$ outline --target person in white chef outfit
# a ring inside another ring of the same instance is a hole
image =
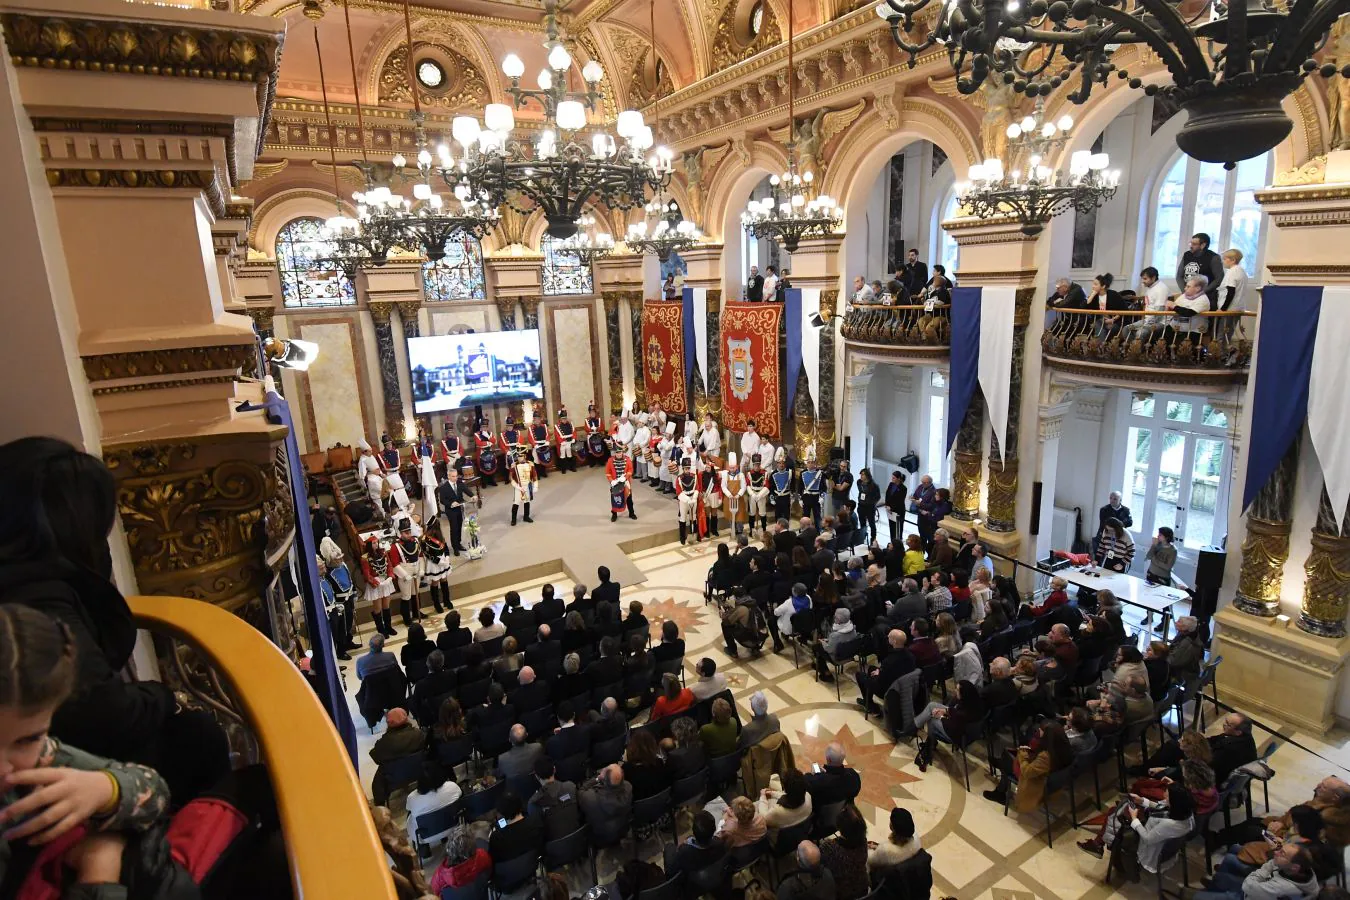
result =
[[[696,443],[696,447],[700,454],[709,454],[721,459],[721,437],[716,423],[711,414],[705,414],[703,425]]]
[[[660,456],[657,461],[659,478],[662,491],[666,493],[674,493],[676,472],[672,469],[671,464],[676,444],[675,434],[677,427],[674,421],[666,423],[664,434],[658,446]]]
[[[619,422],[615,430],[614,435],[616,445],[631,453],[631,449],[635,428],[631,420],[627,409],[621,409],[619,416]]]
[[[382,500],[384,480],[384,474],[383,469],[371,446],[367,440],[363,438],[359,440],[360,454],[357,464],[357,476],[366,487],[369,497],[378,509],[383,509]]]
[[[648,414],[644,412],[637,415],[637,426],[634,430],[630,448],[634,461],[634,475],[635,481],[642,482],[649,478],[649,466],[648,459],[650,448],[651,431]]]

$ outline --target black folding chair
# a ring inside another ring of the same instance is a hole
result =
[[[674,782],[670,790],[672,803],[675,808],[690,806],[702,807],[707,791],[709,776],[709,770],[705,768]],[[678,840],[678,831],[675,836]]]
[[[473,751],[473,741],[470,736],[466,735],[461,737],[441,742],[436,745],[436,757],[439,762],[453,772],[458,766],[467,762],[471,759]]]
[[[712,790],[719,791],[741,778],[742,751],[738,750],[730,754],[711,758],[707,760],[708,784]]]
[[[507,781],[497,781],[492,785],[463,796],[465,820],[470,822],[478,820],[494,815],[501,797],[507,789]]]
[[[378,769],[382,774],[389,799],[398,791],[405,791],[417,782],[422,770],[425,757],[421,752],[394,759],[380,765]]]
[[[490,660],[496,659],[502,655],[502,648],[504,640],[504,635],[485,641],[479,642],[478,645],[481,649],[485,659]]]
[[[697,897],[706,894],[712,894],[720,896],[726,889],[728,880],[728,855],[723,856],[699,869],[692,869],[686,872],[686,882],[691,889],[690,896]]]
[[[859,636],[842,643],[839,647],[837,654],[830,659],[836,687],[837,703],[841,698],[841,684],[843,680],[845,666],[850,662],[857,662],[866,645],[866,636]]]
[[[660,885],[639,891],[637,895],[637,900],[682,900],[682,876],[677,876]]]
[[[768,857],[771,851],[770,843],[767,836],[751,844],[739,846],[730,851],[727,858],[728,872],[731,877],[748,870],[760,861]]]
[[[489,690],[492,683],[491,677],[478,681],[460,685],[456,693],[462,709],[467,712],[486,703]]]
[[[560,781],[568,781],[578,784],[583,781],[585,777],[588,754],[583,752],[555,762],[555,778]]]
[[[634,839],[634,858],[636,858],[639,844],[648,836],[649,831],[659,831],[660,822],[672,812],[672,791],[668,788],[653,795],[634,802],[628,828]]]
[[[445,887],[440,894],[440,900],[488,900],[490,888],[490,873],[485,871],[478,876],[473,883],[459,887]]]
[[[539,850],[532,850],[514,858],[503,861],[493,860],[493,870],[491,882],[492,889],[499,898],[520,888],[533,879],[539,867],[540,855]]]
[[[613,738],[593,744],[590,755],[591,768],[598,770],[619,760],[622,755],[627,739],[627,735],[622,734]]]
[[[550,872],[560,870],[579,862],[585,861],[590,862],[592,881],[597,880],[593,856],[591,850],[589,826],[583,825],[572,833],[545,843],[543,853],[543,865]]]
[[[557,717],[552,707],[546,706],[524,713],[521,717],[521,724],[525,727],[528,737],[532,740],[536,740],[551,734],[553,729],[557,724]]]
[[[812,820],[812,837],[816,840],[822,839],[834,833],[837,829],[837,821],[848,801],[838,801],[833,803],[823,805],[814,809]]]
[[[1188,690],[1182,702],[1189,699],[1193,699],[1196,705],[1192,721],[1192,729],[1201,731],[1205,729],[1204,715],[1203,711],[1204,701],[1208,700],[1214,704],[1216,713],[1220,712],[1221,708],[1218,703],[1216,678],[1217,674],[1217,669],[1223,660],[1223,656],[1214,656],[1203,668],[1193,690]],[[1212,697],[1207,697],[1204,692],[1207,686],[1212,689]]]
[[[413,829],[415,840],[415,848],[418,854],[419,861],[425,863],[431,859],[434,849],[427,839],[435,835],[440,835],[451,830],[463,815],[465,804],[462,797],[449,805],[418,816],[414,817]]]

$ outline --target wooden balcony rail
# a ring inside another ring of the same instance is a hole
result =
[[[950,304],[936,304],[931,308],[921,305],[854,304],[846,313],[841,330],[842,336],[848,340],[870,344],[908,347],[945,348],[950,346]]]
[[[369,812],[367,800],[340,737],[312,689],[289,659],[269,640],[243,620],[206,602],[170,596],[134,596],[128,600],[139,627],[169,634],[195,646],[232,687],[243,708],[241,712],[258,739],[275,794],[296,898],[353,898],[394,900],[396,893],[388,864]]]
[[[1167,368],[1239,373],[1248,370],[1252,351],[1251,323],[1244,326],[1245,319],[1256,316],[1254,312],[1234,311],[1201,312],[1187,319],[1168,312],[1137,310],[1121,311],[1048,309],[1042,348],[1047,357],[1079,362],[1143,368]]]

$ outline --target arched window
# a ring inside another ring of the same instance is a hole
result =
[[[593,273],[590,265],[584,264],[575,253],[557,248],[555,240],[546,234],[542,240],[541,247],[544,257],[542,276],[542,287],[544,296],[593,294],[594,290]]]
[[[446,256],[435,262],[429,261],[423,265],[423,273],[426,299],[430,301],[481,300],[486,298],[483,256],[479,241],[470,237],[459,236],[446,242]]]
[[[1242,264],[1249,276],[1255,277],[1260,270],[1262,214],[1254,193],[1268,183],[1272,154],[1266,154],[1239,162],[1233,171],[1225,171],[1221,164],[1201,162],[1183,155],[1177,157],[1160,181],[1150,249],[1151,257],[1145,264],[1155,266],[1163,277],[1170,280],[1192,234],[1202,232],[1210,234],[1212,250],[1221,253],[1230,248],[1237,248],[1243,252]]]
[[[294,220],[282,228],[276,239],[275,252],[281,284],[284,305],[290,307],[349,305],[356,302],[354,286],[339,268],[326,261],[332,258],[336,250],[335,245],[323,235],[323,222],[319,218],[307,217]]]
[[[947,231],[941,227],[941,223],[958,215],[959,205],[954,188],[949,190],[943,202],[935,208],[934,228],[936,233],[936,240],[934,244],[936,251],[931,262],[945,267],[949,281],[953,280],[959,261],[959,246]]]

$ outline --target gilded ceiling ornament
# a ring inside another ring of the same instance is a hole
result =
[[[747,42],[743,42],[737,31],[736,21],[739,4],[733,0],[723,8],[714,28],[715,36],[711,52],[714,71],[725,69],[781,42],[782,36],[776,16],[766,2],[760,32]]]
[[[424,45],[437,52],[430,57],[445,69],[445,80],[443,86],[433,91],[419,84],[419,96],[424,106],[455,110],[470,108],[477,109],[490,101],[488,85],[478,67],[457,51],[441,44]],[[408,78],[407,45],[400,45],[387,56],[381,68],[378,97],[381,103],[411,103],[412,96]]]
[[[1310,160],[1302,166],[1276,175],[1274,181],[1274,187],[1324,183],[1326,170],[1327,157],[1323,155]]]

